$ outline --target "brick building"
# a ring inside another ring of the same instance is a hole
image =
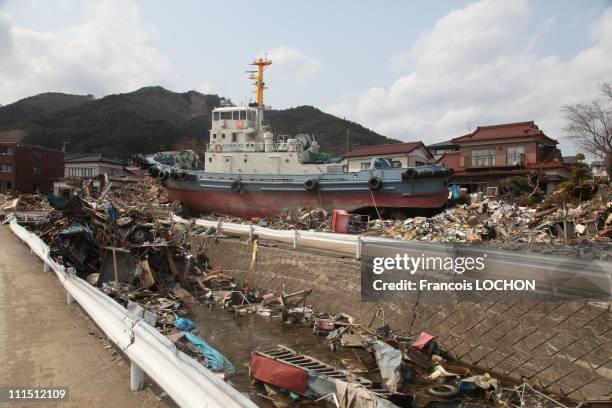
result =
[[[62,161],[64,157],[63,151],[30,145],[19,142],[23,135],[11,131],[7,132],[0,132],[0,193],[18,192],[23,193],[47,193],[52,191],[53,180],[63,177],[64,167]]]

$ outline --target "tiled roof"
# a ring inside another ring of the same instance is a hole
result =
[[[444,141],[437,143],[428,145],[427,148],[430,149],[440,147],[445,147],[456,146],[456,144],[451,140],[446,140],[448,141]]]
[[[77,163],[96,162],[100,162],[110,164],[121,165],[125,165],[125,163],[121,161],[102,156],[101,154],[82,154],[80,155],[76,155],[65,158],[63,162],[66,163]]]
[[[430,155],[429,151],[425,147],[423,143],[420,140],[419,142],[399,143],[379,145],[369,146],[360,146],[348,152],[347,157],[357,157],[377,155],[393,154],[402,153],[407,154],[422,146],[427,152]]]
[[[443,163],[446,167],[451,168],[456,172],[462,171],[463,167],[460,164],[461,151],[455,151],[453,152],[447,152],[442,155],[438,161],[438,163]]]
[[[486,141],[493,140],[542,136],[548,139],[552,142],[556,144],[556,140],[550,138],[543,133],[533,121],[522,122],[484,126],[479,126],[474,132],[451,140],[456,143],[464,143],[476,141]]]

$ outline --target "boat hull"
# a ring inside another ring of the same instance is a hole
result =
[[[149,169],[149,173],[163,182],[168,192],[168,198],[172,201],[178,200],[191,209],[203,213],[217,213],[245,218],[269,216],[284,208],[323,208],[327,210],[339,209],[356,212],[362,209],[436,209],[444,206],[448,198],[448,179],[452,171],[440,165],[432,165],[410,168],[398,168],[370,169],[352,173],[292,174],[254,174],[217,173],[198,170],[184,170],[148,158],[140,160],[140,164]]]
[[[288,192],[246,192],[238,193],[230,192],[181,190],[168,188],[168,196],[171,201],[179,200],[193,210],[205,213],[213,212],[245,218],[270,216],[282,208],[296,208],[301,207],[312,208],[321,207],[330,211],[334,209],[343,209],[349,211],[354,211],[363,208],[376,206],[380,208],[439,208],[447,202],[447,193],[443,192],[407,197],[392,194],[380,193],[373,193],[374,198],[368,193],[324,193],[320,194]]]

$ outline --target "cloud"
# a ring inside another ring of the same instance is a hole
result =
[[[174,83],[176,77],[169,63],[155,46],[154,32],[142,23],[138,8],[128,1],[116,0],[103,0],[95,3],[91,17],[82,23],[53,32],[36,31],[11,24],[7,16],[0,17],[0,103],[5,104],[33,94],[49,91],[76,93],[92,93],[99,96],[110,93],[130,91],[146,85]]]
[[[321,62],[316,58],[302,52],[302,51],[284,46],[281,46],[267,52],[267,57],[273,61],[274,65],[274,73],[271,75],[276,75],[294,78],[295,79],[301,79],[316,73],[321,69]],[[264,53],[260,53],[260,57],[264,55]]]
[[[459,136],[478,125],[516,121],[533,120],[551,137],[561,139],[564,120],[560,109],[563,104],[589,100],[597,95],[598,83],[612,80],[612,8],[608,9],[592,27],[592,44],[564,62],[557,56],[539,56],[535,54],[533,44],[542,33],[541,29],[536,32],[530,31],[530,7],[526,1],[483,0],[451,12],[439,19],[430,30],[422,34],[411,49],[397,52],[389,59],[389,64],[400,76],[387,87],[376,87],[364,91],[354,100],[341,102],[327,107],[328,112],[357,121],[384,134],[406,140],[423,139],[426,143],[444,140]],[[546,31],[554,24],[554,18],[545,21]]]

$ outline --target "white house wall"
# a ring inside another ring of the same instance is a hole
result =
[[[82,163],[65,163],[64,178],[76,177],[96,177],[102,174],[115,175],[123,173],[123,166],[97,162],[86,162]],[[71,169],[78,169],[82,170],[81,176],[71,176]],[[85,176],[83,170],[92,169],[92,175],[90,176],[89,175]]]
[[[360,171],[362,168],[362,164],[369,167],[372,159],[376,157],[385,158],[394,161],[399,161],[403,167],[415,167],[417,162],[427,164],[429,157],[422,149],[416,149],[407,154],[378,155],[374,155],[355,157],[351,157],[349,161],[349,167],[348,171],[351,172]],[[344,158],[340,163],[346,165],[348,159]]]

